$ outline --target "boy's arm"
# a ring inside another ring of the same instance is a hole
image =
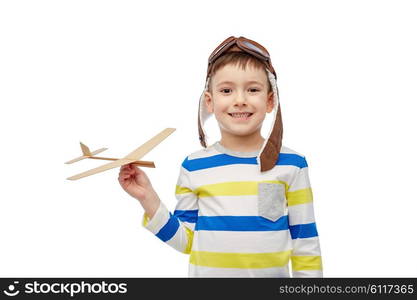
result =
[[[292,271],[293,277],[323,277],[320,245],[315,220],[313,204],[313,196],[308,173],[308,166],[304,156],[303,159],[303,164],[297,172],[294,179],[290,185],[287,193],[289,222],[291,235],[293,243],[293,250],[291,255]]]
[[[197,220],[198,212],[197,195],[193,193],[189,178],[189,171],[184,168],[182,165],[181,168],[176,187],[176,192],[175,192],[178,202],[175,209],[174,214],[171,214],[162,201],[159,201],[159,206],[151,219],[145,212],[143,217],[142,224],[143,226],[154,234],[160,239],[175,249],[183,253],[188,254],[190,253],[193,240],[194,230],[195,224]]]

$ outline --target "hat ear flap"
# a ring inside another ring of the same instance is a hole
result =
[[[268,69],[266,69],[268,76],[273,92],[274,109],[275,113],[271,128],[269,134],[265,140],[263,147],[261,149],[260,154],[257,158],[260,168],[261,172],[267,171],[271,169],[275,166],[278,161],[280,152],[282,145],[283,127],[281,114],[281,110],[279,101],[279,97],[277,85],[275,77]]]
[[[199,103],[198,122],[198,129],[200,144],[205,148],[207,148],[207,135],[204,129],[204,124],[206,121],[211,115],[212,114],[208,111],[206,106],[204,102],[205,102],[205,94],[208,90],[208,85],[210,78],[211,77],[207,77],[204,90],[202,94],[201,95]]]
[[[265,146],[262,151],[259,157],[260,159],[260,167],[261,173],[272,169],[277,163],[279,159],[279,155],[282,144],[282,140],[283,130],[281,112],[280,106],[279,104],[274,124],[270,135],[266,141]]]

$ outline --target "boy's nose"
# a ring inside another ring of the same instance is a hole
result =
[[[235,98],[234,100],[236,106],[237,105],[245,105],[246,103],[246,98],[244,94],[240,93],[238,93]]]

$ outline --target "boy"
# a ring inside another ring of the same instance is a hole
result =
[[[259,44],[243,37],[236,38],[232,36],[220,44],[210,55],[204,92],[200,98],[198,122],[200,141],[204,149],[190,154],[182,163],[176,189],[177,204],[173,216],[167,209],[154,190],[146,174],[139,168],[129,165],[121,167],[119,181],[124,190],[139,201],[145,210],[143,225],[160,239],[179,251],[190,255],[189,277],[290,277],[288,263],[291,259],[293,277],[322,277],[322,267],[319,241],[315,223],[311,189],[305,157],[282,145],[282,122],[275,73],[267,50]],[[203,127],[205,119],[212,114],[216,117],[221,133],[221,140],[207,147],[206,135]],[[261,127],[266,114],[274,111],[273,127],[265,140],[261,135]]]

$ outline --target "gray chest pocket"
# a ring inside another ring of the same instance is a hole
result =
[[[286,207],[285,188],[285,184],[265,183],[258,183],[258,210],[259,216],[263,217],[269,220],[274,221],[278,220],[280,217],[284,215]]]

